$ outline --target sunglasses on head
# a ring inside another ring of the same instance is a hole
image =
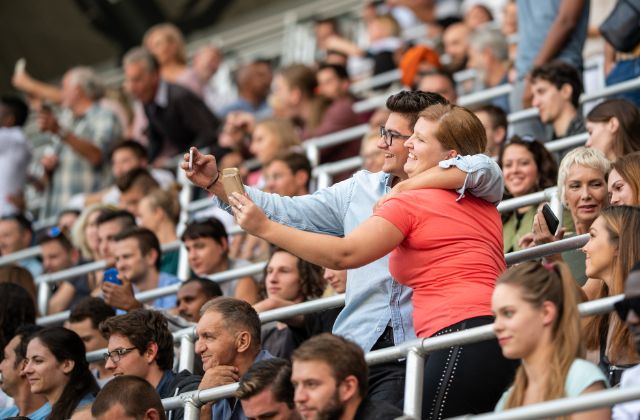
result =
[[[636,316],[640,316],[640,295],[635,297],[627,297],[622,300],[615,303],[614,308],[616,312],[622,321],[626,321],[629,311],[632,310],[635,312]]]

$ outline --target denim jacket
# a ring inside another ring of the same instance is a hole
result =
[[[302,230],[339,236],[345,236],[372,215],[374,204],[390,190],[393,176],[382,172],[372,173],[362,170],[355,173],[351,178],[305,196],[287,197],[266,193],[251,187],[245,187],[250,197],[265,213],[271,220]],[[393,328],[395,345],[416,338],[412,320],[411,289],[396,282],[388,271],[388,255],[364,266],[348,270],[345,305],[334,323],[333,333],[348,338],[359,344],[366,353],[371,349],[388,325]],[[457,157],[440,163],[441,167],[455,166],[468,173],[463,187],[458,191],[462,199],[466,190],[479,197],[495,203],[499,202],[503,191],[502,171],[492,159],[484,155]],[[215,198],[218,205],[227,211],[231,211],[229,206]]]

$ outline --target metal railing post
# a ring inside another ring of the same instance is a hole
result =
[[[180,343],[180,352],[179,367],[178,371],[188,370],[189,372],[193,373],[194,369],[195,346],[194,341],[194,336],[187,334],[182,336]]]
[[[48,303],[51,296],[51,290],[48,283],[43,282],[38,284],[38,310],[41,316],[48,314]]]
[[[404,415],[411,416],[417,418],[421,418],[422,412],[422,401],[424,373],[424,366],[425,360],[423,355],[418,348],[414,347],[408,350],[406,362],[406,366],[404,408]]]
[[[202,404],[195,397],[194,399],[193,394],[186,397],[188,398],[183,399],[184,405],[184,420],[198,420],[200,417],[200,408]]]

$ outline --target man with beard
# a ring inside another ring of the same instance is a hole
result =
[[[625,287],[625,299],[619,302],[614,305],[616,311],[622,320],[626,322],[637,351],[640,355],[640,262],[637,262],[633,267],[626,280]],[[612,419],[616,420],[629,419],[636,419],[640,418],[640,400],[615,405],[612,414]],[[620,385],[621,388],[627,388],[640,385],[640,365],[636,365],[635,367],[628,369],[623,373]]]
[[[392,405],[382,401],[375,401],[367,398],[368,372],[363,350],[356,344],[339,336],[326,333],[314,337],[303,343],[292,355],[293,366],[291,380],[295,389],[294,400],[297,409],[303,419],[308,420],[330,419],[345,420],[377,420],[394,419],[402,415],[402,411]]]

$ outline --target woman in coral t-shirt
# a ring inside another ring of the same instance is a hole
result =
[[[390,271],[396,280],[413,288],[414,324],[417,336],[426,338],[492,323],[491,298],[496,279],[505,269],[501,220],[495,205],[472,196],[459,199],[455,191],[435,189],[422,189],[399,193],[386,200],[367,221],[343,238],[300,231],[271,221],[246,197],[235,194],[230,200],[239,224],[246,230],[290,251],[301,258],[326,267],[342,269],[362,266],[391,252]],[[491,411],[512,378],[514,365],[503,358],[495,339],[434,352],[426,359],[422,418],[443,418],[469,413]],[[481,123],[473,113],[462,107],[450,105],[434,105],[422,112],[415,126],[413,135],[404,144],[410,150],[404,170],[411,178],[437,165],[441,161],[457,156],[483,153],[486,145],[486,135]]]

